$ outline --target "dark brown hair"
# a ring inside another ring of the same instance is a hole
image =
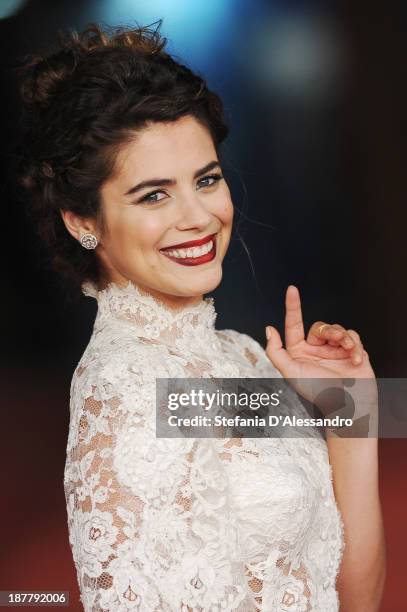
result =
[[[103,274],[95,251],[85,249],[67,231],[59,210],[70,210],[80,216],[93,218],[103,227],[99,193],[101,186],[112,174],[118,149],[150,122],[174,121],[185,115],[192,115],[209,130],[217,150],[229,131],[222,117],[223,107],[220,98],[208,88],[204,79],[163,51],[167,40],[158,33],[163,20],[159,20],[156,29],[145,27],[113,29],[108,33],[95,24],[89,25],[83,32],[60,35],[57,47],[49,54],[29,58],[22,67],[23,125],[19,172],[22,184],[27,192],[28,210],[50,255],[53,267],[72,282],[77,291],[86,279],[100,284]]]

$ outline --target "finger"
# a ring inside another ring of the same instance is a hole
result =
[[[359,334],[354,330],[348,330],[337,324],[330,327],[334,327],[341,333],[337,340],[329,340],[328,343],[331,347],[340,346],[345,350],[347,359],[349,357],[354,365],[358,365],[362,363],[364,354],[363,347]],[[329,336],[329,331],[327,328],[327,336]],[[324,328],[323,332],[325,332]]]
[[[307,337],[307,343],[317,346],[323,345],[328,341],[327,334],[324,334],[324,331],[329,328],[330,324],[320,321],[318,321],[313,324],[309,330]]]
[[[330,344],[335,345],[340,344],[344,349],[349,350],[353,349],[355,346],[355,342],[353,338],[347,331],[344,327],[338,324],[333,324],[332,327],[333,328],[340,332],[340,334],[337,334],[337,338],[330,341]]]
[[[345,349],[341,346],[332,346],[328,343],[318,346],[308,344],[306,350],[307,355],[321,359],[349,359],[349,351]]]
[[[347,332],[350,336],[351,335],[354,340],[358,343],[362,344],[362,342],[360,336],[356,331],[352,329],[348,329]]]
[[[316,321],[310,328],[307,338],[307,342],[316,346],[320,346],[327,342],[333,346],[337,346],[338,342],[342,337],[341,328],[344,332],[346,330],[335,322],[334,326],[329,323],[325,323],[322,321]]]
[[[364,354],[364,348],[359,335],[354,329],[350,329],[346,331],[352,338],[354,342],[354,347],[351,352],[351,359],[354,365],[359,365],[363,362]]]
[[[355,342],[344,327],[338,324],[328,324],[319,322],[315,322],[309,330],[307,341],[310,344],[317,346],[326,343],[331,346],[341,346],[347,350],[352,350],[355,346]]]
[[[290,366],[292,366],[294,360],[290,356],[283,346],[280,334],[277,329],[269,325],[266,327],[267,343],[265,351],[273,365],[284,375],[289,371]]]
[[[293,285],[291,285],[287,288],[285,306],[286,306],[285,325],[285,342],[287,349],[297,344],[305,339],[300,297],[299,290]]]

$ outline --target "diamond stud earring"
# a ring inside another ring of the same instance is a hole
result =
[[[81,244],[84,248],[89,249],[95,249],[98,243],[98,238],[97,240],[96,236],[91,233],[86,233],[81,236],[80,241]]]

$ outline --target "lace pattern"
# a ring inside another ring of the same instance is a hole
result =
[[[340,609],[335,585],[344,546],[342,520],[333,495],[332,474],[325,440],[316,434],[315,438],[160,439],[155,437],[155,377],[280,377],[257,341],[234,330],[215,330],[216,314],[212,298],[175,312],[131,283],[122,289],[112,284],[99,293],[89,283],[82,291],[98,300],[98,311],[90,341],[74,373],[71,386],[70,423],[64,480],[70,540],[84,611],[193,612],[235,611],[242,612],[333,612]],[[293,404],[291,410],[302,411],[302,405]]]

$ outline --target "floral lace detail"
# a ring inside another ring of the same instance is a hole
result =
[[[130,281],[127,286],[120,287],[111,282],[105,289],[98,291],[93,284],[88,281],[82,285],[83,294],[94,297],[98,300],[98,317],[101,319],[114,317],[119,322],[132,323],[133,332],[137,332],[139,337],[168,343],[181,346],[185,344],[193,344],[197,339],[209,336],[215,349],[221,349],[215,331],[216,312],[213,298],[206,298],[195,304],[177,309],[166,307],[162,301],[143,291],[136,285]]]
[[[91,339],[73,375],[71,387],[70,422],[64,480],[70,540],[84,612],[126,611],[151,612],[260,612],[335,612],[340,608],[335,585],[344,546],[343,523],[333,495],[332,474],[325,441],[319,434],[312,438],[159,439],[155,435],[155,378],[160,377],[280,377],[260,345],[251,337],[234,330],[215,330],[216,314],[212,299],[175,311],[130,283],[122,289],[112,284],[99,293],[90,283],[83,287],[84,293],[98,300],[98,310]],[[287,409],[300,414],[304,409],[293,397]]]

